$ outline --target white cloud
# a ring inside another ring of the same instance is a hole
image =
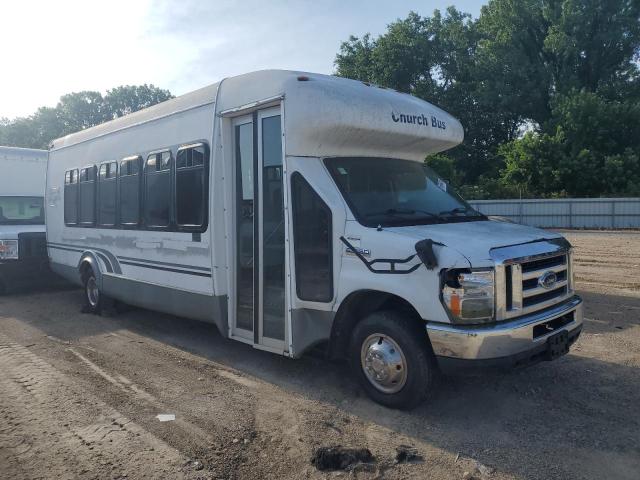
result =
[[[444,9],[451,1],[439,0],[428,2],[398,0],[393,2],[356,0],[347,2],[335,0],[322,2],[303,0],[294,2],[249,0],[208,2],[193,0],[174,1],[166,0],[57,1],[7,0],[0,3],[0,56],[2,63],[0,74],[0,117],[28,116],[40,106],[54,106],[61,94],[84,90],[103,90],[124,84],[151,83],[179,94],[216,81],[223,77],[264,68],[287,68],[329,73],[333,72],[333,61],[340,45],[350,34],[381,33],[387,24],[414,9],[426,16],[435,8]],[[475,15],[479,14],[479,3],[473,0],[458,0],[456,4]]]

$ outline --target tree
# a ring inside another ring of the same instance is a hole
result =
[[[107,91],[103,101],[107,115],[112,118],[116,118],[151,106],[165,101],[173,97],[169,91],[158,88],[153,85],[144,84],[139,86],[133,86],[129,85],[117,87]]]
[[[104,97],[100,92],[86,91],[63,95],[55,108],[41,107],[31,116],[12,120],[4,119],[0,120],[0,144],[12,146],[46,149],[52,140],[105,122],[124,115],[172,98],[169,91],[147,84],[139,86],[121,86],[108,91]]]
[[[609,101],[592,92],[575,91],[558,98],[552,112],[553,131],[549,133],[529,133],[522,138],[502,146],[501,153],[506,160],[506,167],[503,173],[503,184],[518,184],[532,195],[564,194],[572,196],[596,196],[604,194],[640,195],[640,104],[636,102]]]

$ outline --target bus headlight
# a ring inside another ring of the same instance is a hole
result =
[[[0,240],[0,260],[18,259],[18,240]]]
[[[485,269],[481,270],[453,269],[444,272],[442,295],[443,302],[453,319],[455,323],[465,323],[469,324],[491,322],[494,318],[494,306],[495,302],[494,291],[494,271]]]

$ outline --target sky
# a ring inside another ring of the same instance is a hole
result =
[[[41,0],[0,0],[0,117],[28,116],[41,106],[55,106],[61,95],[82,90],[105,91],[116,86],[150,83],[179,95],[215,82],[225,77],[267,68],[281,68],[331,74],[334,70],[333,62],[341,44],[352,35],[361,36],[368,32],[375,36],[385,32],[387,24],[405,16],[412,10],[424,16],[453,4],[459,9],[478,17],[482,0],[261,0],[181,0]]]

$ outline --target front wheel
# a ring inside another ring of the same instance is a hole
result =
[[[376,402],[392,408],[408,409],[413,408],[425,401],[434,388],[437,366],[424,329],[411,318],[396,311],[383,311],[372,313],[355,326],[350,347],[350,362],[365,391]]]

